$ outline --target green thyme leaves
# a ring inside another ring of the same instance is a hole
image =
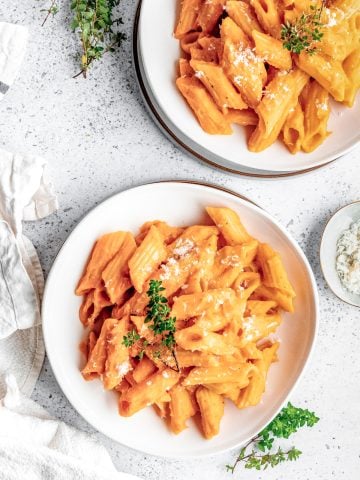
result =
[[[293,53],[299,54],[303,51],[311,55],[315,53],[316,49],[316,44],[321,41],[323,34],[322,29],[323,25],[321,19],[324,3],[322,2],[321,7],[317,8],[315,5],[310,6],[310,13],[304,13],[292,23],[287,22],[281,26],[281,39],[283,42],[283,47]]]
[[[233,474],[238,463],[242,463],[246,469],[264,470],[270,467],[272,468],[283,462],[297,460],[300,456],[302,452],[295,447],[285,450],[279,447],[276,451],[271,451],[275,438],[287,439],[294,433],[303,427],[313,427],[319,420],[315,413],[305,409],[295,407],[289,402],[274,419],[270,424],[266,427],[255,437],[246,444],[241,450],[233,465],[226,465],[226,469]]]
[[[125,37],[123,33],[115,30],[115,27],[121,25],[123,22],[121,18],[114,18],[114,10],[119,4],[121,0],[71,0],[71,9],[74,15],[71,25],[73,31],[78,32],[80,40],[82,52],[81,57],[81,70],[75,77],[82,75],[86,78],[89,67],[97,60],[101,59],[104,54],[108,52],[113,52],[116,48],[120,46]]]

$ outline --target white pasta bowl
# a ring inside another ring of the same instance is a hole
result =
[[[251,202],[234,193],[211,186],[176,181],[150,184],[130,189],[109,198],[88,213],[72,232],[57,256],[47,280],[43,302],[43,327],[47,353],[55,376],[64,393],[77,411],[95,428],[114,440],[134,449],[150,454],[169,457],[187,457],[214,454],[241,445],[262,429],[278,412],[284,404],[298,381],[308,361],[316,335],[318,318],[318,298],[315,280],[305,255],[283,227],[266,212]],[[249,232],[256,238],[268,243],[280,253],[297,295],[294,314],[284,314],[282,324],[277,333],[280,342],[279,361],[271,366],[266,391],[260,404],[254,407],[239,411],[233,404],[227,403],[219,435],[209,441],[205,440],[191,419],[188,429],[178,435],[172,434],[150,406],[128,419],[118,416],[117,394],[104,390],[100,381],[85,382],[80,372],[83,360],[78,348],[84,332],[78,316],[81,299],[74,295],[74,291],[94,242],[104,233],[119,230],[127,230],[135,233],[145,221],[157,219],[166,220],[169,224],[184,226],[208,221],[204,211],[205,206],[228,206],[238,213]]]
[[[249,132],[243,127],[235,126],[233,135],[210,135],[203,131],[185,100],[176,87],[177,65],[180,54],[179,42],[173,35],[176,18],[178,0],[142,0],[139,9],[139,18],[135,25],[134,34],[135,59],[139,81],[146,103],[157,123],[168,137],[194,157],[223,169],[247,175],[270,177],[284,176],[307,171],[320,167],[348,152],[360,142],[360,130],[354,127],[360,116],[360,107],[359,94],[354,108],[350,109],[331,100],[331,112],[328,127],[331,134],[318,149],[308,154],[300,153],[293,156],[279,140],[263,152],[257,153],[250,152],[247,148],[247,137]]]
[[[341,208],[330,218],[324,230],[322,237],[320,249],[320,262],[324,278],[335,295],[345,302],[355,306],[360,307],[360,295],[351,292],[343,287],[336,269],[336,260],[337,242],[342,233],[349,228],[350,224],[360,220],[360,201],[356,201]]]

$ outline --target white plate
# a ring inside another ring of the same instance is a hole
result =
[[[165,182],[141,186],[120,193],[108,199],[92,210],[72,232],[57,256],[47,280],[42,309],[44,334],[47,352],[53,370],[59,384],[70,402],[86,420],[98,430],[115,440],[134,449],[159,456],[178,457],[198,456],[217,453],[241,444],[261,430],[274,416],[283,405],[299,378],[309,357],[316,334],[318,311],[318,300],[316,286],[310,266],[298,245],[270,215],[258,207],[234,194],[214,187],[180,182]],[[257,238],[270,244],[280,252],[297,295],[295,303],[296,313],[285,317],[279,332],[281,343],[278,363],[274,364],[271,368],[263,401],[256,407],[240,411],[233,405],[227,404],[219,435],[210,441],[204,440],[192,422],[186,431],[177,436],[170,433],[167,428],[150,407],[129,418],[118,416],[116,394],[104,391],[100,381],[85,382],[80,373],[82,361],[78,346],[83,334],[83,328],[78,318],[78,312],[81,301],[73,292],[82,272],[89,253],[96,239],[104,233],[121,229],[136,232],[141,224],[152,219],[162,219],[174,225],[186,225],[206,221],[203,208],[208,205],[230,207],[239,213],[249,232]]]
[[[351,223],[355,222],[360,220],[360,201],[357,201],[343,207],[336,212],[329,220],[324,230],[321,242],[320,253],[320,261],[323,274],[331,290],[342,300],[354,306],[360,307],[360,295],[350,292],[343,287],[336,270],[336,246],[339,238],[343,231],[348,229]]]
[[[139,55],[145,75],[144,80],[156,101],[163,120],[179,139],[199,155],[220,166],[241,172],[244,168],[248,169],[281,173],[293,173],[319,167],[337,158],[356,146],[360,139],[360,131],[355,127],[360,116],[360,106],[359,95],[355,106],[351,110],[331,101],[332,112],[329,122],[329,129],[332,133],[320,147],[310,154],[300,153],[292,156],[280,140],[260,154],[249,152],[246,146],[245,129],[239,126],[234,126],[234,134],[230,136],[209,135],[203,131],[175,85],[177,61],[180,53],[179,43],[173,36],[176,14],[177,0],[142,0],[138,29]]]

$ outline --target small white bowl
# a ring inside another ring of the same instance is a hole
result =
[[[351,223],[360,220],[360,200],[351,203],[341,208],[331,217],[326,225],[322,236],[320,248],[320,263],[324,278],[335,295],[343,301],[353,306],[360,307],[360,295],[351,292],[345,289],[341,282],[336,269],[336,247],[338,239],[343,232],[348,229]]]

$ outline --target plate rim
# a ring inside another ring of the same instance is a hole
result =
[[[156,108],[155,102],[151,99],[142,74],[140,64],[141,63],[138,45],[138,40],[139,24],[143,0],[138,0],[138,3],[134,20],[132,40],[133,61],[135,69],[136,77],[140,92],[148,112],[162,133],[176,146],[186,153],[192,158],[214,168],[225,172],[247,177],[267,179],[290,178],[299,175],[310,173],[321,168],[327,167],[352,151],[360,144],[360,138],[338,155],[322,164],[307,168],[303,168],[295,171],[276,172],[269,170],[269,174],[260,169],[248,170],[244,170],[244,166],[239,165],[239,169],[232,168],[221,164],[206,157],[185,143],[171,128],[158,110],[161,110],[159,106]]]
[[[360,208],[360,198],[359,200],[355,200],[340,207],[329,217],[322,232],[319,249],[319,261],[322,274],[329,288],[334,295],[343,302],[351,306],[355,307],[360,308],[360,303],[358,304],[352,302],[336,293],[331,283],[325,273],[324,263],[325,259],[323,256],[323,249],[325,237],[327,233],[328,228],[333,219],[343,210],[344,210],[350,206],[355,204],[359,204],[359,210]]]
[[[47,356],[54,376],[63,394],[72,407],[82,419],[96,431],[104,435],[116,443],[132,450],[156,457],[173,459],[204,458],[225,453],[240,447],[250,439],[248,439],[229,447],[225,447],[221,448],[215,452],[208,452],[192,454],[191,452],[171,454],[172,453],[158,454],[125,444],[116,439],[102,428],[95,427],[79,410],[74,404],[67,394],[67,389],[63,389],[63,384],[53,366],[52,355],[48,353],[48,336],[44,313],[47,293],[55,265],[63,248],[68,242],[73,234],[84,220],[91,213],[107,201],[114,197],[135,189],[152,185],[173,184],[195,185],[227,193],[248,203],[266,214],[276,226],[292,243],[306,268],[312,288],[313,293],[314,311],[314,319],[309,346],[308,353],[300,372],[286,396],[274,413],[269,419],[269,423],[273,420],[287,402],[291,393],[295,390],[307,369],[311,361],[318,336],[320,311],[319,306],[319,295],[315,276],[310,264],[305,254],[298,243],[286,229],[282,226],[279,221],[263,208],[247,197],[233,190],[215,184],[198,181],[184,180],[160,180],[138,184],[124,189],[110,195],[88,210],[78,221],[60,247],[53,261],[49,272],[47,276],[41,304],[43,337]]]

